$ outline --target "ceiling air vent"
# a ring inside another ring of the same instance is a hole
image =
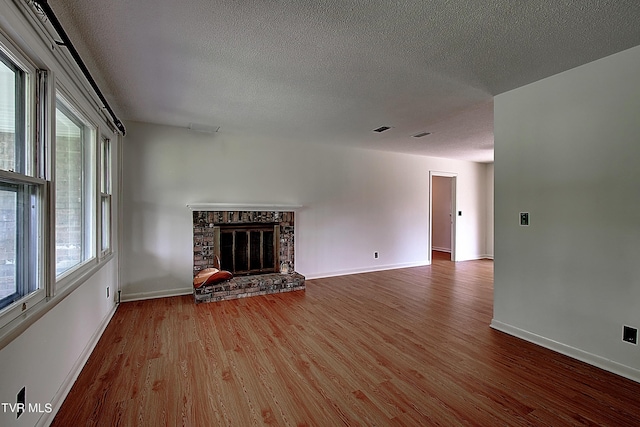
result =
[[[432,134],[429,132],[421,132],[412,136],[412,137],[417,138],[421,138],[423,137]]]
[[[389,126],[382,126],[373,130],[375,132],[381,133],[386,131],[392,128]]]
[[[218,126],[212,126],[203,124],[193,123],[189,123],[188,129],[192,131],[203,133],[211,134],[217,132],[219,132],[218,131],[220,127]]]

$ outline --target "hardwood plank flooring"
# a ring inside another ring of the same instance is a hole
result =
[[[430,266],[306,281],[307,291],[196,305],[190,296],[125,303],[121,304],[53,422],[53,426],[210,426],[219,425],[332,426],[343,425],[390,426],[574,426],[640,426],[640,384],[615,375],[491,329],[493,263],[487,260],[453,263],[440,254]]]

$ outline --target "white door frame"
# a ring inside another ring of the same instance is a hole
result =
[[[456,262],[456,248],[457,212],[456,197],[457,173],[436,171],[429,171],[429,222],[428,245],[428,261],[430,265],[432,262],[432,252],[433,202],[433,177],[435,176],[452,178],[451,184],[451,204],[452,202],[451,211],[451,260]]]

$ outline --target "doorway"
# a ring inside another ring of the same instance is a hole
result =
[[[456,173],[430,171],[430,193],[429,198],[430,202],[429,241],[429,262],[433,261],[435,250],[439,259],[448,259],[452,261],[456,260],[455,252],[456,234]]]

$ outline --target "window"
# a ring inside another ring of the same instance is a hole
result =
[[[75,72],[70,72],[66,50],[51,51],[30,46],[28,42],[37,40],[30,33],[16,45],[8,35],[19,35],[19,26],[6,28],[3,20],[0,30],[0,347],[15,337],[15,333],[34,323],[66,296],[73,292],[103,265],[111,260],[116,238],[114,210],[117,205],[113,190],[115,155],[118,146],[108,139],[115,135],[114,124],[108,121],[94,94],[84,91],[84,84],[77,84]]]
[[[39,186],[30,184],[14,184],[4,182],[0,184],[0,234],[2,241],[0,245],[0,309],[37,290],[39,286],[37,238],[38,233],[39,215],[38,207],[40,198]]]
[[[94,256],[95,229],[94,184],[95,169],[93,144],[95,132],[65,100],[59,96],[56,105],[55,160],[55,269],[57,277],[76,268]]]
[[[24,172],[23,161],[26,160],[23,155],[25,142],[25,112],[24,104],[26,92],[25,73],[5,55],[0,55],[0,169],[7,171]]]
[[[111,141],[107,138],[103,137],[101,141],[101,192],[100,196],[101,220],[101,251],[104,256],[111,251],[111,233],[112,211],[112,170]]]
[[[44,181],[31,175],[35,160],[33,156],[34,140],[30,137],[29,108],[29,84],[34,72],[22,65],[0,44],[0,310],[8,309],[8,307],[42,288],[41,263],[42,242],[40,228],[42,221],[41,208],[43,204]]]

